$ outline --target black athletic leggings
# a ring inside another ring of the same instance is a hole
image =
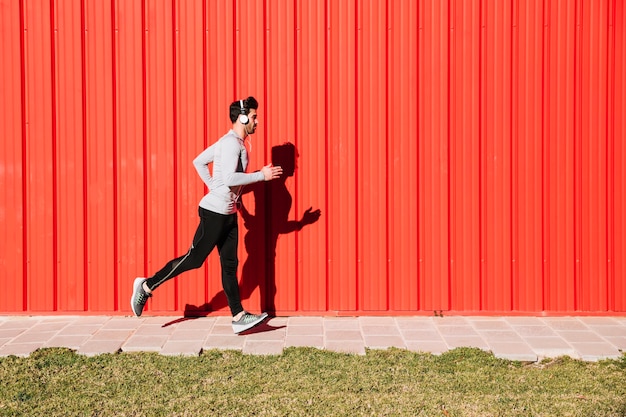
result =
[[[237,214],[225,215],[215,213],[200,207],[199,211],[200,221],[191,246],[186,254],[170,261],[152,277],[147,280],[147,287],[154,290],[168,280],[175,277],[183,272],[201,267],[212,250],[217,246],[219,252],[222,272],[222,285],[227,298],[230,309],[233,316],[243,311],[236,274],[238,263],[237,253],[238,241],[238,233]]]

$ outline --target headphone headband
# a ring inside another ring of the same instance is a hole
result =
[[[243,100],[240,99],[239,101],[241,114],[240,113],[239,120],[241,124],[247,125],[249,121],[249,119],[247,115],[244,107]]]

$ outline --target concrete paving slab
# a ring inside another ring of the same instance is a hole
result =
[[[557,335],[559,336],[569,343],[585,343],[589,342],[600,343],[604,342],[604,339],[596,333],[592,331],[588,330],[556,330]]]
[[[549,325],[545,324],[539,325],[512,325],[513,330],[523,337],[556,337],[557,335],[554,329],[552,329]]]
[[[215,324],[217,320],[213,317],[204,317],[200,318],[185,318],[168,322],[167,326],[172,326],[178,329],[198,330],[199,331],[209,332]]]
[[[144,323],[135,329],[134,335],[171,335],[175,331],[176,327],[165,327],[161,324],[152,324]]]
[[[133,333],[133,330],[129,329],[112,329],[110,330],[106,329],[102,329],[93,334],[90,340],[100,341],[113,340],[125,342]]]
[[[14,328],[23,329],[29,329],[36,325],[40,320],[36,318],[25,317],[19,316],[12,316],[8,317],[3,315],[0,319],[0,329],[16,329]]]
[[[387,336],[400,336],[400,332],[398,328],[394,325],[383,325],[365,324],[361,324],[361,332],[366,335]]]
[[[593,331],[598,334],[605,337],[626,337],[626,326],[610,325],[599,325],[594,327]]]
[[[324,335],[324,328],[322,324],[302,325],[294,325],[290,324],[286,327],[287,335],[291,336],[302,335]]]
[[[383,326],[387,327],[392,326],[396,327],[396,323],[394,317],[378,316],[361,316],[357,318],[357,319],[361,326],[361,327],[368,326]]]
[[[58,331],[62,329],[68,325],[68,321],[62,322],[64,321],[51,321],[43,320],[30,328],[29,331],[33,333],[44,332],[53,332]]]
[[[242,350],[245,342],[245,338],[233,335],[231,329],[231,334],[229,335],[213,334],[208,336],[203,345],[203,350],[211,350],[215,349],[222,350]]]
[[[505,321],[512,326],[530,326],[545,325],[545,324],[540,317],[530,316],[508,316],[506,317],[500,317]]]
[[[512,331],[512,327],[505,321],[501,319],[493,319],[491,320],[475,320],[471,321],[473,328],[477,331]]]
[[[243,349],[243,354],[262,355],[278,355],[282,354],[284,346],[284,342],[281,340],[252,340],[248,339],[244,344]]]
[[[58,332],[58,335],[92,335],[98,331],[102,326],[98,324],[90,324],[74,323],[69,324]]]
[[[230,323],[226,325],[217,323],[212,327],[211,332],[211,334],[218,335],[233,335],[233,329],[231,324]]]
[[[13,356],[22,357],[27,357],[35,351],[41,348],[43,344],[34,342],[32,343],[10,343],[6,344],[0,348],[0,356],[3,357]]]
[[[407,349],[414,352],[423,353],[431,353],[435,355],[439,355],[444,353],[448,351],[449,349],[448,345],[442,340],[426,340],[422,341],[410,341],[406,342]]]
[[[198,341],[203,342],[208,336],[208,332],[198,330],[190,329],[177,329],[171,333],[168,340],[171,341],[183,342],[188,341]]]
[[[203,341],[199,340],[188,340],[184,341],[174,340],[167,340],[160,351],[161,355],[172,356],[197,356],[201,353],[202,349]]]
[[[138,318],[133,319],[131,318],[122,318],[114,317],[102,324],[102,329],[113,330],[111,329],[120,330],[133,330],[137,329],[140,325],[144,323],[144,319]]]
[[[203,350],[215,349],[236,350],[251,354],[279,354],[287,347],[310,347],[354,354],[365,354],[366,349],[382,349],[393,347],[419,352],[439,354],[458,347],[474,347],[493,352],[498,357],[512,360],[529,361],[566,355],[588,361],[619,358],[626,349],[626,317],[471,317],[457,316],[435,317],[378,317],[374,316],[354,317],[331,317],[315,316],[273,317],[258,327],[239,335],[233,335],[230,316],[192,318],[182,317],[158,317],[56,316],[52,317],[2,316],[0,320],[0,356],[27,356],[39,348],[52,347],[66,347],[89,356],[105,353],[148,351],[169,355],[197,355]]]
[[[395,321],[398,328],[402,330],[432,330],[436,328],[432,318],[428,317],[398,317]]]
[[[360,331],[360,325],[358,321],[353,318],[325,318],[323,322],[324,328],[328,330],[338,330],[342,331],[347,330]]]
[[[530,346],[537,355],[541,358],[564,356],[569,356],[575,359],[579,359],[580,356],[573,347],[560,337],[556,336],[546,336],[542,337],[536,336],[524,337],[524,341]]]
[[[58,333],[55,331],[38,331],[34,329],[29,329],[19,335],[12,340],[12,343],[20,344],[23,343],[38,343],[42,345]]]
[[[605,336],[604,339],[616,348],[622,352],[626,352],[626,337],[618,336],[615,337],[611,336]]]
[[[28,328],[5,328],[7,329],[0,328],[0,339],[5,339],[5,338],[9,340],[14,338],[25,332]]]
[[[489,346],[487,342],[481,337],[477,335],[476,336],[468,335],[455,336],[451,335],[444,336],[444,340],[447,345],[450,349],[466,347],[478,348],[484,350],[489,350]]]
[[[258,327],[242,333],[238,336],[245,337],[247,341],[284,341],[286,334],[286,329],[284,328],[282,329],[266,330]]]
[[[577,353],[576,353],[582,360],[595,362],[600,360],[609,359],[617,359],[621,356],[621,352],[617,349],[604,343],[592,342],[573,342],[575,343],[570,343]]]
[[[321,335],[290,335],[288,334],[285,339],[285,347],[312,347],[320,349],[324,349],[324,337]]]
[[[435,325],[440,326],[465,326],[469,325],[471,318],[466,317],[462,316],[446,316],[442,317],[434,317],[432,320]]]
[[[122,351],[127,352],[160,352],[162,348],[168,339],[168,335],[132,335],[122,346]]]
[[[368,348],[373,349],[386,349],[390,347],[393,347],[402,349],[406,349],[407,345],[403,338],[399,336],[388,335],[388,336],[367,334],[363,336],[365,344]]]
[[[434,341],[444,341],[441,335],[436,329],[428,330],[405,330],[400,330],[401,334],[405,341],[421,341],[425,340]]]
[[[42,347],[48,348],[57,347],[61,348],[65,347],[70,349],[75,350],[81,347],[90,337],[89,335],[61,335],[57,334],[57,335],[51,338],[44,343]]]
[[[501,331],[490,330],[488,331],[479,331],[478,333],[482,339],[486,341],[488,345],[492,346],[492,343],[524,343],[522,338],[516,332],[503,330]]]
[[[340,353],[354,354],[359,355],[365,355],[366,351],[365,349],[366,347],[364,341],[348,340],[326,340],[325,345],[325,349],[329,351]]]
[[[620,319],[615,317],[605,316],[582,316],[577,318],[587,325],[596,327],[599,326],[617,326],[621,325]]]
[[[341,330],[333,329],[331,330],[326,330],[325,333],[326,340],[337,341],[362,341],[363,336],[361,330]]]
[[[289,317],[287,323],[288,326],[297,326],[301,325],[306,326],[323,326],[324,321],[324,317],[312,317],[306,316],[304,317],[300,316],[295,317]]]
[[[537,355],[526,343],[512,342],[498,342],[489,342],[489,350],[498,358],[515,361],[528,362],[535,362],[539,359]]]
[[[585,330],[589,330],[588,326],[587,326],[580,320],[576,318],[568,317],[570,318],[560,318],[555,317],[551,318],[542,318],[542,320],[545,324],[551,328],[556,331],[574,331],[578,330],[582,331]]]
[[[112,354],[120,352],[124,340],[93,340],[93,339],[86,342],[77,349],[77,353],[82,354],[86,356],[96,356],[102,354]]]
[[[0,348],[11,341],[13,339],[11,338],[0,338]]]

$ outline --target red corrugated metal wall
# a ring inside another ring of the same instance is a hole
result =
[[[186,251],[197,223],[197,204],[205,190],[190,161],[230,127],[226,108],[232,100],[252,95],[260,99],[260,128],[252,140],[251,168],[271,162],[296,163],[296,172],[283,183],[261,184],[243,198],[248,213],[240,222],[240,272],[245,306],[251,310],[268,309],[283,314],[429,314],[440,310],[461,314],[626,312],[626,6],[620,0],[347,0],[343,1],[291,0],[0,0],[0,197],[2,290],[0,294],[0,313],[82,312],[127,314],[132,279],[155,272],[169,259]],[[148,306],[149,314],[226,311],[215,252],[202,269],[191,271],[161,287]],[[322,213],[319,220],[297,231],[293,226],[309,207]],[[286,159],[285,142],[295,145],[297,157]]]

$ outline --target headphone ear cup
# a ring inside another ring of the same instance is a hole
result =
[[[244,105],[243,100],[239,100],[241,115],[240,113],[239,120],[241,124],[247,125],[249,121],[249,119],[246,113]]]

